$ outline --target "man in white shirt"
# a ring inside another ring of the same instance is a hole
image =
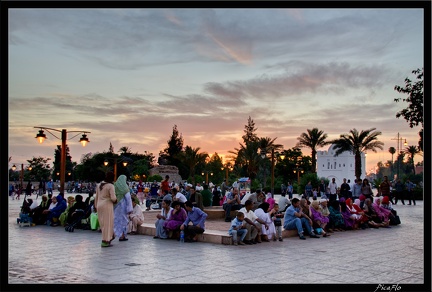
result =
[[[264,225],[266,229],[268,229],[268,225],[262,220],[252,211],[253,203],[251,200],[247,200],[244,207],[239,210],[240,213],[241,211],[244,215],[244,221],[246,221],[245,226],[247,230],[248,230],[245,239],[242,241],[247,244],[252,244],[261,243],[261,232],[262,224]]]
[[[178,192],[177,188],[173,188],[172,191],[172,195],[173,201],[179,201],[182,208],[183,206],[184,208],[184,204],[187,200],[187,198],[180,192]]]
[[[329,184],[328,186],[330,193],[329,201],[333,201],[337,200],[337,185],[335,181],[335,178],[332,178],[332,180]]]

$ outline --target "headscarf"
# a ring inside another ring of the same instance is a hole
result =
[[[360,207],[360,199],[355,199],[354,204]]]
[[[124,175],[120,175],[114,184],[116,197],[117,197],[117,202],[119,202],[124,198],[125,194],[129,192],[130,191],[126,181],[126,176]]]
[[[132,195],[131,197],[132,201],[136,203],[138,205],[140,205],[140,202],[137,196],[136,195]]]
[[[342,196],[339,200],[340,203],[345,203],[345,198],[343,197]]]
[[[381,203],[385,204],[389,204],[389,197],[388,196],[384,196]]]
[[[351,206],[352,202],[351,198],[347,198],[349,199],[346,199],[345,203],[346,201],[346,205]]]
[[[361,200],[359,201],[364,201],[366,198],[366,196],[362,194],[361,194],[359,198]]]

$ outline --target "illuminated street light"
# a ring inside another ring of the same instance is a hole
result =
[[[121,162],[122,162],[122,164],[125,168],[128,164],[128,161],[132,162],[132,159],[121,156],[119,160],[118,157],[114,157],[112,158],[106,157],[104,161],[104,166],[108,166],[109,162],[110,161],[107,161],[112,159],[114,163],[113,167],[114,169],[114,181],[116,181],[117,177],[117,164]]]
[[[404,140],[404,146],[406,146],[408,145],[407,140],[401,137],[400,136],[399,131],[396,138],[390,140],[397,140],[397,150],[398,156],[396,157],[399,157],[400,154],[402,154],[402,140]],[[398,160],[397,167],[397,178],[399,178],[399,174],[400,164],[399,158]]]
[[[205,171],[203,171],[202,174],[203,176],[205,173],[205,182],[207,186],[208,184],[208,174],[210,173],[211,176],[213,176],[213,172]]]
[[[66,141],[68,140],[67,135],[69,133],[79,133],[69,139],[72,139],[82,133],[83,134],[80,140],[84,148],[89,141],[87,137],[86,133],[91,133],[87,131],[68,131],[65,129],[60,130],[51,128],[43,127],[34,127],[35,128],[40,128],[39,132],[35,137],[41,145],[45,139],[48,139],[44,133],[44,129],[53,136],[58,139],[62,141],[61,149],[60,170],[60,192],[64,193],[65,187],[66,162]],[[50,131],[61,132],[61,138],[58,137]]]

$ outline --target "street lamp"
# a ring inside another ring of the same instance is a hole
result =
[[[400,136],[399,131],[396,138],[390,140],[397,140],[397,149],[398,157],[397,155],[398,160],[397,167],[397,177],[399,180],[399,172],[400,166],[399,155],[402,154],[402,140],[404,140],[404,146],[406,146],[408,145],[407,140],[401,137]]]
[[[304,174],[304,170],[300,167],[299,167],[300,165],[301,157],[297,157],[296,168],[292,171],[295,173],[297,173],[297,185],[301,184],[300,183],[300,173]]]
[[[202,174],[203,176],[205,173],[205,182],[207,186],[208,184],[208,177],[209,171],[203,171]],[[213,172],[210,172],[210,175],[213,176]]]
[[[20,186],[19,193],[21,194],[23,189],[24,189],[23,183],[24,173],[24,165],[22,162],[21,166],[20,179]],[[13,164],[12,169],[14,171],[15,171],[17,167],[15,166],[17,165]],[[30,172],[32,169],[31,165],[30,164],[27,168]]]
[[[128,161],[132,161],[131,159],[121,156],[119,160],[118,157],[116,157],[112,158],[114,162],[114,181],[116,181],[117,177],[117,163],[122,162],[122,163],[125,168],[128,164]],[[110,158],[105,158],[104,163],[105,166],[108,166],[109,163],[108,159],[112,159]]]
[[[64,193],[65,188],[64,183],[65,185],[66,162],[66,141],[69,140],[66,135],[69,133],[79,133],[69,139],[72,139],[82,133],[82,136],[79,141],[82,143],[83,147],[89,142],[86,133],[91,133],[87,131],[68,131],[65,129],[60,130],[51,128],[43,127],[33,127],[36,128],[40,128],[39,132],[35,138],[39,141],[40,145],[48,137],[44,133],[44,129],[53,136],[58,139],[62,141],[61,149],[60,172],[60,192]],[[61,138],[60,138],[50,131],[61,132]]]

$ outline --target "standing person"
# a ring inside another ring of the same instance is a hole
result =
[[[44,193],[45,184],[43,180],[41,179],[39,184],[37,197],[40,196],[42,196]]]
[[[348,198],[349,198],[350,185],[347,183],[347,179],[345,178],[343,178],[343,183],[341,184],[340,191],[341,197],[342,197],[346,200]]]
[[[203,207],[211,207],[212,205],[213,199],[213,195],[211,191],[209,190],[209,186],[205,184],[204,185],[203,187],[204,189],[201,193],[203,201]]]
[[[362,193],[362,180],[360,179],[355,179],[354,182],[355,182],[352,189],[352,199],[353,203],[356,199],[360,199],[359,198]]]
[[[393,205],[394,202],[392,200],[392,198],[390,192],[390,183],[388,179],[388,176],[384,176],[384,180],[383,181],[379,186],[379,194],[382,196],[388,196]]]
[[[32,185],[31,181],[28,181],[28,183],[26,187],[26,192],[25,196],[31,196],[32,192]],[[17,192],[16,200],[17,198],[19,201],[20,197],[20,192]]]
[[[220,206],[220,192],[217,187],[218,186],[214,186],[212,193],[213,197],[212,198],[212,206]]]
[[[369,198],[372,202],[373,198],[373,194],[371,186],[368,180],[368,179],[365,178],[363,181],[361,189],[362,190],[362,194],[366,197],[364,198]],[[361,198],[360,199],[362,202]]]
[[[185,234],[185,242],[196,242],[199,234],[204,233],[205,229],[205,221],[208,215],[203,211],[199,208],[195,207],[190,200],[185,203],[185,208],[187,212],[187,217],[183,224],[180,226],[180,230],[184,230]],[[191,221],[192,225],[188,225]]]
[[[114,182],[115,194],[117,199],[117,203],[114,207],[114,230],[115,236],[119,237],[119,241],[126,241],[129,239],[126,237],[129,220],[129,214],[132,213],[133,209],[129,186],[128,186],[125,175],[120,175],[115,183]]]
[[[51,178],[46,184],[48,194],[51,194],[52,196],[53,192],[53,181]]]
[[[415,186],[410,180],[411,179],[407,179],[406,183],[405,184],[406,189],[407,193],[407,198],[409,201],[408,205],[411,205],[411,200],[413,203],[413,205],[417,205],[416,204],[414,196],[413,190]]]
[[[320,194],[321,199],[326,198],[325,196],[326,192],[326,185],[323,179],[322,178],[318,187],[318,191]]]
[[[101,247],[108,247],[112,246],[111,241],[115,238],[114,231],[114,205],[117,201],[114,184],[113,185],[114,177],[114,173],[110,171],[106,175],[105,180],[100,183],[96,188],[96,192],[94,206],[94,210],[97,212],[99,225],[102,232],[102,240]]]
[[[395,184],[395,190],[396,194],[395,197],[395,201],[394,205],[398,205],[397,204],[399,198],[404,206],[405,204],[403,194],[403,185],[400,179],[398,178],[396,183]]]
[[[161,185],[161,190],[164,195],[165,191],[168,192],[170,191],[169,175],[166,175],[164,180],[162,181],[160,187]]]
[[[288,198],[291,200],[293,196],[293,186],[289,181],[287,187]]]
[[[141,179],[137,185],[137,197],[139,201],[139,204],[144,204],[145,199],[144,190],[144,185]]]
[[[313,187],[311,181],[308,181],[307,185],[305,187],[305,193],[304,197],[306,200],[310,200],[309,199],[312,195]]]
[[[228,187],[226,179],[224,179],[222,184],[221,187],[221,191],[222,197],[224,197],[226,192],[229,188],[229,185]]]
[[[329,201],[333,201],[337,200],[337,189],[338,187],[335,181],[335,178],[332,178],[332,181],[328,184],[330,196],[329,197]]]

